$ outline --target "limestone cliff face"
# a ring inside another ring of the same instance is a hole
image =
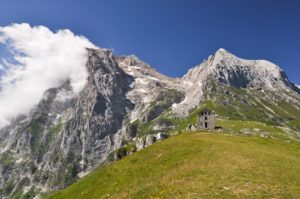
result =
[[[2,130],[3,137],[1,141],[1,156],[3,164],[0,165],[0,187],[4,188],[0,195],[7,195],[21,189],[29,189],[34,185],[36,189],[47,190],[66,186],[96,166],[106,160],[108,154],[120,145],[123,135],[122,128],[123,124],[127,121],[128,113],[134,108],[134,104],[130,100],[126,98],[126,93],[130,90],[129,86],[134,79],[125,73],[120,69],[111,52],[107,50],[96,50],[88,49],[88,58],[86,66],[89,74],[87,83],[83,90],[76,96],[67,80],[60,88],[52,88],[46,91],[43,99],[32,111],[28,117],[24,116],[17,120],[13,125]]]

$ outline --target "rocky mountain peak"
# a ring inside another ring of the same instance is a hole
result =
[[[3,187],[6,182],[14,182],[10,192],[28,188],[35,183],[35,187],[43,190],[52,189],[65,186],[106,160],[109,153],[120,145],[122,140],[123,134],[122,128],[128,114],[135,106],[126,98],[126,94],[130,89],[129,85],[133,79],[126,74],[119,67],[113,56],[111,51],[106,49],[87,49],[88,54],[86,65],[88,76],[87,82],[83,90],[77,94],[73,93],[69,81],[63,82],[61,86],[56,88],[50,88],[44,93],[44,97],[37,106],[33,109],[29,115],[3,130],[4,137],[0,139],[0,143],[2,147],[0,151],[0,159],[7,155],[16,160],[6,167],[0,164],[0,187]]]
[[[185,100],[178,104],[173,104],[173,111],[179,115],[185,116],[189,113],[186,111],[198,106],[202,99],[203,99],[204,91],[209,83],[214,82],[229,87],[249,89],[268,90],[272,92],[291,91],[295,91],[299,94],[299,89],[289,81],[283,70],[278,66],[266,60],[248,60],[237,57],[228,51],[222,48],[220,48],[215,54],[210,56],[207,60],[188,71],[186,75],[183,76],[181,85],[184,85],[185,89]]]
[[[124,66],[124,65],[128,67],[126,68],[132,68],[130,69],[134,68],[137,69],[137,67],[141,68],[150,69],[152,68],[150,65],[144,62],[138,57],[135,55],[130,55],[128,56],[116,56],[116,60]]]
[[[188,72],[183,79],[188,80],[195,82],[204,82],[209,80],[213,80],[225,84],[236,87],[264,87],[268,89],[274,90],[275,86],[278,89],[286,86],[288,87],[292,87],[286,75],[282,69],[278,66],[268,61],[264,60],[249,60],[240,58],[234,55],[228,51],[222,48],[220,48],[214,55],[209,57],[208,60],[188,71]]]
[[[262,72],[271,73],[275,76],[280,77],[280,74],[283,70],[278,66],[266,60],[252,60],[240,58],[228,51],[222,48],[220,48],[215,54],[215,55],[211,57],[211,60],[213,60],[213,63],[211,63],[211,66],[216,67],[221,66],[219,65],[224,66],[228,68],[229,69],[240,70],[239,66],[243,66],[249,68],[249,70],[259,70]]]
[[[214,56],[216,58],[237,58],[235,55],[223,48],[221,48],[217,50]]]

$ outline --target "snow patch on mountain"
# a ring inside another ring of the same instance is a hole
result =
[[[133,55],[129,56],[124,56],[116,57],[120,67],[123,71],[134,78],[134,80],[130,86],[131,90],[128,92],[127,97],[135,104],[135,108],[131,113],[130,118],[131,122],[132,122],[138,119],[143,120],[145,112],[151,108],[151,104],[155,103],[160,98],[160,91],[163,89],[171,89],[175,90],[179,92],[184,92],[184,85],[182,85],[180,79],[176,78],[170,78],[159,73],[155,69],[149,65],[141,61],[138,57]]]

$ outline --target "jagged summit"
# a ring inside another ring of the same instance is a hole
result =
[[[216,52],[214,56],[215,57],[236,57],[237,58],[234,54],[223,48],[219,48]]]
[[[180,115],[186,115],[188,114],[187,110],[197,106],[203,99],[204,91],[209,83],[214,82],[228,87],[258,89],[267,90],[273,92],[294,91],[299,93],[299,89],[290,82],[282,69],[278,66],[266,60],[250,60],[239,58],[221,47],[215,54],[211,56],[204,62],[189,70],[186,75],[183,76],[182,81],[182,85],[185,85],[185,89],[186,97],[184,101],[179,104],[175,104],[172,110]]]
[[[215,64],[221,64],[218,62],[226,62],[222,64],[224,65],[233,67],[239,65],[239,64],[246,65],[249,67],[251,67],[255,65],[259,65],[262,68],[270,72],[274,71],[283,71],[280,67],[276,65],[269,61],[265,60],[253,60],[249,59],[241,58],[228,51],[223,48],[219,48],[221,49],[218,49],[213,57]]]
[[[126,64],[128,66],[133,67],[138,65],[140,67],[144,67],[148,68],[152,67],[150,65],[143,62],[140,58],[135,55],[130,55],[128,56],[123,55],[119,56],[116,56],[116,58],[118,61],[123,63],[124,66]]]
[[[215,54],[214,56],[210,56],[209,59],[205,62],[188,71],[188,73],[182,78],[186,80],[197,81],[203,82],[209,79],[214,80],[226,84],[237,87],[245,87],[251,83],[251,86],[263,87],[267,86],[271,88],[274,86],[280,87],[284,84],[290,86],[290,82],[282,69],[278,66],[268,61],[264,60],[248,60],[240,58],[234,55],[228,51],[222,48],[220,48]]]

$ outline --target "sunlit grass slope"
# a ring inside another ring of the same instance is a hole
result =
[[[170,138],[162,142],[158,142],[147,148],[112,164],[99,169],[66,189],[55,193],[48,198],[64,198],[167,198],[283,198],[300,198],[300,144],[296,143],[252,136],[243,136],[198,132],[196,133],[184,133]]]

